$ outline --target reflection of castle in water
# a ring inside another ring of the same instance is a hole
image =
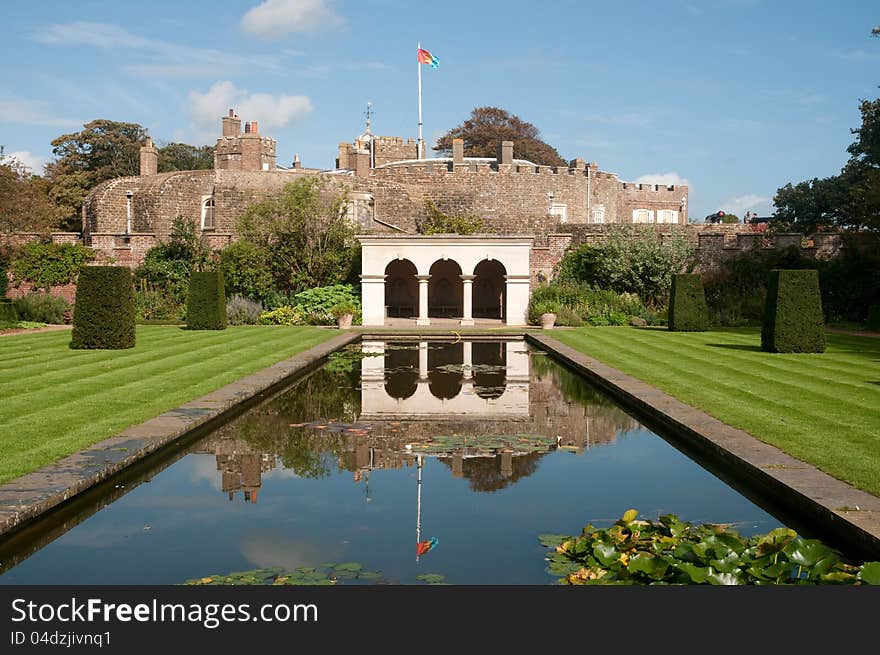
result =
[[[418,456],[434,456],[448,466],[453,476],[467,478],[474,491],[498,490],[534,473],[542,456],[559,448],[581,453],[592,447],[614,441],[619,433],[637,428],[637,423],[571,372],[530,351],[524,342],[401,343],[365,341],[359,372],[322,369],[284,393],[223,426],[197,446],[198,452],[215,454],[223,491],[232,499],[239,490],[245,502],[257,502],[262,474],[275,468],[277,460],[303,478],[329,474],[328,465],[352,472],[355,483],[368,482],[371,471],[415,466]],[[328,388],[334,389],[339,401],[335,412],[322,397]]]

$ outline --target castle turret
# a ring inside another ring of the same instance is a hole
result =
[[[244,132],[241,131],[241,120],[230,108],[228,116],[222,117],[222,136],[218,138],[215,150],[215,169],[228,170],[261,171],[276,171],[276,141],[268,137],[264,137],[259,134],[257,121],[251,121],[244,124]]]
[[[144,144],[140,149],[139,173],[141,176],[156,175],[158,171],[158,151],[154,146],[151,138],[147,137]]]

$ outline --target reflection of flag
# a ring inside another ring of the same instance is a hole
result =
[[[425,554],[437,546],[438,542],[437,537],[432,537],[429,541],[419,542],[417,544],[417,556],[421,556]]]
[[[429,51],[419,48],[418,51],[418,62],[422,64],[427,64],[434,68],[439,68],[439,60],[436,56],[432,55]]]

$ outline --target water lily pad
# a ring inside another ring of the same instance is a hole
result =
[[[538,535],[538,539],[542,546],[549,547],[555,547],[560,545],[566,541],[572,538],[571,536],[559,534],[546,533],[544,534]]]
[[[880,562],[866,562],[860,569],[858,575],[858,579],[870,585],[880,585]]]
[[[416,579],[430,585],[433,584],[442,584],[445,580],[445,576],[441,574],[431,573],[423,574],[416,576]]]

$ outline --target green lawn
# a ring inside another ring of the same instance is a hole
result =
[[[170,326],[137,326],[137,347],[128,350],[110,351],[71,350],[68,346],[72,334],[68,331],[0,337],[0,484],[108,437],[133,424],[137,424],[263,368],[290,357],[338,334],[331,330],[307,327],[231,327],[222,331],[190,331]]]
[[[688,404],[698,408],[833,475],[880,496],[880,339],[829,334],[827,351],[823,354],[770,354],[760,351],[760,328],[725,329],[701,333],[668,332],[664,329],[637,329],[624,327],[560,330],[552,333],[558,340],[616,368],[653,385]]]

